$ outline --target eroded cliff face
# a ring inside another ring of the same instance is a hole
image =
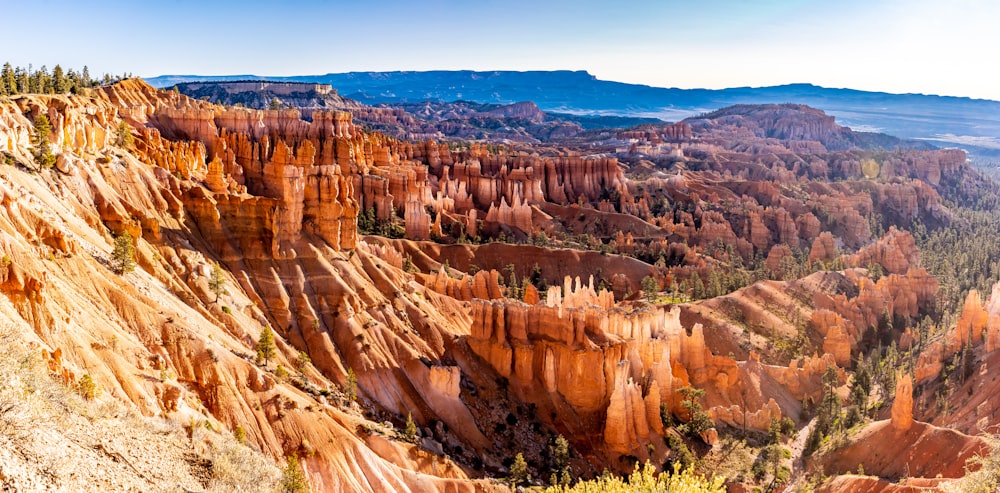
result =
[[[410,277],[399,269],[402,260],[356,240],[354,175],[376,157],[377,144],[355,137],[335,117],[305,123],[292,114],[230,113],[131,81],[107,88],[94,99],[79,97],[22,97],[5,102],[0,137],[10,143],[11,154],[30,169],[30,121],[41,111],[53,122],[52,142],[64,164],[57,170],[4,169],[0,185],[3,264],[1,275],[5,317],[54,355],[52,369],[70,384],[87,372],[107,395],[127,402],[146,414],[168,416],[180,422],[207,421],[214,429],[244,430],[248,441],[273,456],[300,455],[312,488],[331,491],[482,490],[492,486],[474,481],[454,461],[372,433],[358,432],[365,422],[356,404],[341,405],[326,391],[346,382],[349,367],[357,374],[359,395],[397,413],[454,393],[453,379],[401,369],[420,358],[438,361],[453,337],[468,330],[467,317],[450,298],[426,296],[422,287],[405,288]],[[106,268],[113,236],[126,231],[135,237],[137,270],[122,277]],[[253,346],[266,325],[278,334],[278,355],[267,365],[254,364]],[[113,144],[119,114],[131,124],[135,146],[126,150]],[[218,298],[207,287],[213,263],[226,266],[226,289]],[[463,428],[460,416],[445,420],[465,443],[475,443],[475,427]],[[302,375],[283,378],[276,364],[290,372],[298,366]],[[423,424],[441,416],[430,411],[416,418]],[[312,364],[297,365],[297,351],[310,356]]]
[[[861,172],[863,155],[845,151],[811,163],[786,154],[827,151],[784,146],[780,159],[761,150],[792,140],[830,147],[846,138],[822,118],[800,130],[783,121],[751,135],[752,166],[732,148],[695,141],[707,127],[687,123],[628,136],[711,149],[719,170],[652,177],[636,186],[613,157],[471,145],[457,149],[432,141],[409,143],[358,130],[348,112],[262,111],[221,107],[127,81],[98,90],[94,96],[17,97],[0,102],[0,144],[18,165],[0,170],[0,312],[43,351],[51,372],[68,385],[89,373],[107,393],[144,413],[246,433],[246,440],[275,458],[299,454],[313,489],[335,491],[484,491],[499,487],[481,476],[504,476],[516,440],[539,472],[546,459],[545,441],[561,433],[570,439],[577,473],[630,469],[631,457],[660,464],[675,456],[665,442],[661,409],[687,420],[679,389],[688,385],[706,390],[702,403],[716,425],[765,431],[776,418],[800,419],[803,403],[821,398],[823,373],[833,366],[842,385],[869,332],[884,315],[914,319],[928,311],[939,287],[920,265],[913,238],[895,229],[875,242],[868,217],[880,210],[899,218],[948,219],[930,182],[947,178],[961,162],[952,152],[887,156],[881,170],[905,178],[894,183],[808,180],[829,173]],[[640,281],[648,276],[665,289],[683,273],[710,273],[720,259],[733,262],[757,256],[777,273],[796,259],[848,268],[787,281],[764,280],[709,300],[670,307],[639,301]],[[986,304],[971,295],[952,339],[922,349],[913,382],[918,386],[964,344],[1000,347],[996,295]],[[624,255],[539,245],[435,243],[462,236],[598,236],[599,246]],[[56,169],[36,170],[31,158],[32,119],[40,113],[50,117]],[[114,237],[124,231],[135,237],[137,270],[119,277],[107,268]],[[400,227],[405,240],[359,235],[359,216]],[[255,362],[255,344],[266,326],[277,335],[277,354],[271,361]],[[768,342],[801,335],[804,348],[793,357],[775,352]],[[421,428],[416,445],[397,438],[408,414]],[[209,282],[216,262],[225,270],[225,292],[213,292]],[[134,142],[126,147],[116,128],[124,120]],[[877,264],[886,275],[873,282],[869,272]],[[743,173],[770,177],[754,181],[737,179]]]
[[[611,292],[595,292],[591,283],[584,285],[567,277],[563,287],[551,287],[544,303],[531,305],[514,301],[474,301],[470,348],[509,382],[514,391],[549,416],[550,423],[568,436],[594,435],[587,423],[602,423],[603,446],[594,446],[594,453],[603,453],[608,463],[614,463],[620,455],[628,455],[659,462],[670,456],[664,440],[661,405],[677,416],[687,416],[679,389],[689,386],[708,390],[704,405],[719,424],[765,431],[772,421],[787,415],[798,416],[802,399],[819,397],[821,373],[836,364],[831,356],[793,361],[788,367],[761,364],[756,357],[743,362],[715,354],[707,347],[703,326],[696,324],[688,331],[680,323],[681,309],[622,304],[615,306]]]
[[[450,362],[460,340],[505,378],[510,377],[519,400],[562,410],[544,420],[556,430],[559,418],[570,417],[562,432],[605,437],[590,453],[604,461],[656,444],[660,461],[669,453],[661,439],[660,403],[678,409],[676,387],[713,378],[736,382],[736,363],[712,361],[698,327],[686,336],[674,311],[617,309],[612,294],[568,283],[547,293],[546,305],[476,301],[465,307],[456,300],[503,298],[496,271],[454,280],[444,270],[423,282],[402,270],[404,259],[397,250],[356,238],[356,216],[364,203],[387,215],[397,206],[419,202],[419,211],[406,214],[408,231],[429,201],[459,215],[488,205],[487,219],[531,231],[515,210],[526,201],[592,201],[622,179],[614,160],[523,156],[507,162],[474,149],[459,158],[428,143],[419,149],[358,132],[343,114],[313,114],[312,122],[302,121],[294,111],[261,112],[218,108],[128,81],[105,89],[96,100],[76,97],[23,98],[4,108],[3,137],[22,162],[29,162],[30,118],[43,111],[52,119],[63,167],[35,175],[12,169],[4,175],[2,284],[8,315],[47,346],[53,370],[70,383],[86,371],[111,395],[131,403],[145,413],[206,420],[226,429],[243,428],[248,440],[276,457],[300,453],[313,488],[331,490],[405,490],[422,485],[452,491],[488,488],[451,460],[357,429],[367,420],[318,391],[347,383],[348,368],[357,376],[359,393],[376,407],[399,416],[410,412],[421,425],[442,424],[425,439],[465,446],[463,462],[483,456],[487,467],[502,467],[487,435],[462,397],[463,369]],[[114,235],[126,231],[136,238],[138,271],[119,277],[104,268]],[[252,361],[253,345],[266,325],[279,335],[277,362],[262,367]],[[207,284],[214,261],[227,267],[227,291],[216,301]],[[310,357],[295,385],[275,374],[276,365],[294,369],[298,350]],[[130,124],[135,146],[124,150],[113,145],[119,116]],[[437,168],[443,178],[432,196],[427,176]],[[536,384],[558,399],[543,399]],[[592,384],[582,374],[597,369]],[[637,382],[654,374],[645,390]],[[411,158],[429,156],[427,167]],[[516,208],[504,213],[508,197]]]

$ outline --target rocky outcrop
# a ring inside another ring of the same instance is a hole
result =
[[[600,306],[610,302],[606,295],[599,295],[590,287],[572,286],[567,279],[568,291],[554,286],[548,293],[545,305],[527,305],[516,302],[474,302],[472,333],[469,340],[470,347],[531,400],[565,402],[576,415],[601,417],[607,450],[620,454],[628,453],[651,439],[651,422],[659,421],[659,402],[672,403],[674,384],[671,360],[685,361],[697,375],[704,372],[703,345],[699,347],[698,336],[685,336],[677,320],[678,313],[656,310],[632,313],[618,309],[608,312]],[[637,383],[642,375],[656,390],[657,402],[652,402]]]
[[[474,299],[482,299],[487,300],[503,298],[502,290],[499,283],[500,275],[496,270],[486,271],[480,271],[471,276],[459,272],[460,278],[455,278],[450,275],[443,268],[436,273],[426,278],[424,285],[437,292],[458,300],[468,301]]]
[[[895,393],[895,397],[891,409],[891,423],[893,428],[898,432],[904,432],[910,429],[913,423],[912,408],[913,408],[912,383],[910,375],[904,374],[897,378]]]
[[[299,453],[311,486],[319,490],[362,491],[408,488],[472,491],[478,488],[453,461],[396,442],[371,438],[358,431],[358,424],[367,421],[337,402],[329,390],[346,383],[348,367],[358,376],[357,393],[387,410],[420,409],[418,421],[442,420],[450,431],[435,438],[470,445],[469,456],[487,445],[457,394],[457,367],[440,362],[446,346],[470,323],[457,301],[426,291],[400,270],[404,258],[396,251],[356,242],[354,176],[390,160],[379,138],[355,135],[348,121],[337,115],[315,115],[312,122],[301,121],[295,113],[220,109],[131,81],[100,89],[95,100],[76,96],[20,97],[27,113],[7,99],[0,103],[0,134],[13,145],[31,133],[31,111],[50,113],[62,140],[63,170],[31,175],[13,166],[0,177],[0,287],[2,316],[37,341],[52,372],[68,383],[87,372],[105,395],[148,415],[161,415],[182,423],[204,423],[216,430],[243,428],[247,442],[275,459]],[[106,268],[113,238],[107,231],[132,233],[138,270],[119,276]],[[253,364],[253,345],[266,325],[276,332],[276,354],[266,366]],[[133,147],[122,149],[108,137],[122,115],[135,130]],[[312,359],[295,378],[296,385],[275,374],[276,363],[294,369],[299,350]],[[214,263],[224,266],[225,292],[214,294],[208,287]],[[401,198],[424,189],[404,182],[388,186]],[[396,371],[431,360],[444,369]],[[30,164],[30,154],[19,147],[13,159]]]
[[[958,339],[951,344],[957,346],[963,346],[967,344],[979,345],[983,340],[983,334],[987,327],[989,315],[984,308],[981,300],[978,291],[971,289],[967,296],[954,332]]]
[[[822,262],[831,262],[838,256],[839,252],[836,246],[835,240],[832,234],[828,232],[822,232],[811,245],[808,261],[813,262],[819,261]]]
[[[885,273],[902,274],[908,271],[911,266],[917,266],[919,259],[919,251],[912,236],[909,232],[898,230],[892,227],[888,233],[872,245],[862,248],[855,254],[847,257],[848,264],[857,267],[868,267],[874,264],[880,265]]]

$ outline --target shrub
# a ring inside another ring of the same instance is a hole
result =
[[[417,427],[415,423],[412,418],[412,414],[408,413],[406,424],[403,433],[403,439],[408,442],[415,443],[417,438]]]
[[[207,486],[206,491],[235,491],[267,493],[272,493],[277,490],[279,480],[278,469],[272,462],[242,443],[240,436],[241,427],[237,427],[234,433],[234,439],[215,444],[210,454],[211,466],[211,478]]]
[[[99,394],[99,390],[97,385],[90,374],[84,374],[79,380],[77,384],[77,392],[87,400],[92,400],[97,398]]]
[[[133,139],[130,126],[123,120],[121,120],[116,128],[115,133],[116,138],[115,143],[116,146],[125,148],[132,147]]]

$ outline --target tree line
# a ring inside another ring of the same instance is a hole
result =
[[[132,76],[131,74],[113,75],[106,73],[100,78],[92,78],[88,67],[84,66],[80,73],[72,69],[64,70],[58,63],[51,71],[44,65],[37,69],[30,65],[26,68],[22,67],[14,67],[7,61],[0,70],[0,96],[9,96],[21,94],[62,94],[69,93],[78,94],[84,89],[102,85],[109,85]]]

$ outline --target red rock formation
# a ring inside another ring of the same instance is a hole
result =
[[[783,268],[783,263],[787,261],[786,259],[793,260],[793,254],[789,247],[785,245],[775,245],[770,250],[765,260],[766,267],[782,278],[786,275]]]
[[[993,285],[986,309],[987,313],[986,348],[987,352],[993,352],[1000,347],[1000,283]]]
[[[823,344],[823,349],[824,353],[832,354],[838,365],[843,366],[848,366],[851,361],[851,341],[840,325],[834,325],[828,332]]]
[[[987,327],[989,315],[983,306],[977,290],[970,290],[967,296],[960,316],[955,329],[955,334],[958,340],[951,343],[955,346],[963,346],[967,344],[977,345],[983,341],[983,333]]]
[[[912,386],[912,382],[911,378],[907,373],[898,377],[896,386],[895,395],[891,410],[891,423],[893,428],[898,432],[904,432],[910,429],[913,423],[912,409],[913,407]]]
[[[892,226],[887,234],[873,244],[861,249],[855,254],[847,257],[848,264],[853,266],[866,268],[873,264],[880,264],[886,273],[902,274],[908,271],[911,266],[917,266],[919,259],[919,251],[910,232],[898,230]]]
[[[835,240],[832,234],[828,232],[823,232],[816,238],[811,247],[809,257],[809,262],[814,262],[818,261],[825,262],[832,262],[838,255],[838,251]]]
[[[424,285],[437,292],[459,300],[467,301],[474,299],[499,299],[503,297],[499,283],[500,275],[496,270],[486,271],[480,271],[471,276],[462,273],[460,278],[451,277],[442,269],[435,275],[430,276],[425,279]],[[537,297],[537,290],[534,295]]]

